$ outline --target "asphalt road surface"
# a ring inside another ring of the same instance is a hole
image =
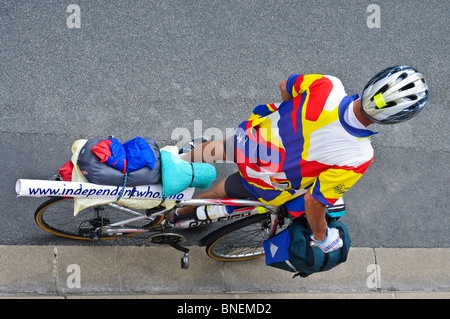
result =
[[[13,245],[73,245],[78,243],[47,234],[36,226],[33,220],[33,212],[43,199],[16,197],[14,186],[17,178],[48,179],[71,157],[71,144],[78,139],[113,135],[122,141],[138,136],[152,136],[161,146],[178,143],[180,131],[225,137],[226,133],[248,117],[256,104],[280,102],[278,84],[293,73],[331,74],[340,78],[349,94],[360,93],[366,82],[379,70],[392,65],[408,64],[422,71],[429,83],[430,99],[424,111],[412,120],[396,126],[373,126],[381,133],[372,138],[376,158],[363,178],[346,194],[347,212],[343,220],[350,229],[354,247],[450,247],[449,226],[449,97],[449,26],[450,6],[448,1],[187,1],[30,1],[0,0],[0,244]],[[232,164],[217,164],[219,179],[237,170]],[[190,230],[190,242],[194,243],[199,233]],[[70,3],[78,5],[79,13],[67,9]],[[367,7],[374,3],[378,5],[379,11]],[[125,244],[140,245],[138,239]]]

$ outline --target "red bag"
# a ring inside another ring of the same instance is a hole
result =
[[[71,181],[73,168],[74,166],[72,162],[73,161],[69,161],[61,167],[59,171],[59,174],[63,180],[64,181]]]

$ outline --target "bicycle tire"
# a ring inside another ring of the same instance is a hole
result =
[[[261,257],[265,255],[263,246],[263,242],[269,237],[271,227],[269,214],[260,214],[247,217],[225,226],[213,232],[205,238],[206,250],[207,255],[215,260],[224,261],[241,261],[253,259]],[[243,243],[252,247],[246,247],[242,246]]]
[[[93,240],[92,236],[88,236],[80,234],[80,227],[81,223],[94,220],[95,219],[85,219],[90,217],[86,215],[92,212],[93,206],[82,211],[76,216],[73,215],[73,198],[53,197],[43,203],[36,209],[34,217],[35,221],[39,227],[48,232],[58,236],[79,240]],[[125,233],[120,235],[102,236],[97,239],[101,240],[116,239],[118,238],[134,236],[140,233]],[[61,225],[55,225],[55,222],[51,220],[55,216],[61,221]],[[95,226],[91,224],[91,228]]]

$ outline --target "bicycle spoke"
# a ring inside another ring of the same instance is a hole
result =
[[[259,221],[258,223],[249,225],[224,236],[214,245],[214,253],[224,258],[241,258],[252,257],[264,254],[263,245],[265,238],[265,229]]]
[[[263,243],[271,236],[272,225],[267,215],[254,215],[235,222],[216,231],[218,237],[212,237],[213,239],[207,244],[206,251],[209,256],[215,259],[224,261],[243,260],[251,259],[263,256],[265,255]],[[278,228],[278,232],[287,227],[288,222],[283,226],[285,227]]]

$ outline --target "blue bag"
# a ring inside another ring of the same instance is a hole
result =
[[[102,159],[92,150],[104,140],[99,138],[92,138],[88,140],[81,150],[78,158],[77,163],[82,173],[90,183],[105,185],[120,186],[124,185],[124,172],[129,172],[127,176],[126,186],[132,187],[142,185],[161,184],[161,171],[160,150],[156,142],[151,138],[146,138],[142,139],[138,137],[128,142],[123,145],[115,139],[108,139],[112,142],[104,144],[105,155]],[[107,154],[109,149],[112,154]]]
[[[335,251],[325,254],[321,249],[316,246],[311,246],[311,239],[310,237],[312,233],[305,217],[303,215],[295,220],[286,229],[275,236],[264,242],[264,247],[267,265],[273,267],[297,273],[294,277],[298,276],[305,277],[317,272],[327,271],[346,261],[350,247],[351,241],[348,230],[342,222],[333,218],[328,218],[328,227],[338,229],[343,242],[343,246]]]

